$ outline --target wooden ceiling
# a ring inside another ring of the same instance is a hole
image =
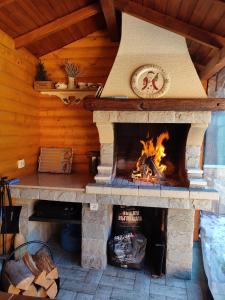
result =
[[[192,59],[199,72],[202,79],[207,79],[213,75],[219,70],[225,66],[225,0],[110,0],[9,0],[0,0],[0,28],[11,36],[15,41],[16,48],[25,47],[38,57],[62,47],[91,33],[101,29],[107,28],[109,35],[113,41],[119,41],[120,35],[120,15],[122,11],[182,35],[186,37],[189,50]]]

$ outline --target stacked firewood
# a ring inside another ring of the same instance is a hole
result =
[[[45,250],[40,250],[33,255],[26,251],[20,260],[11,260],[6,263],[2,277],[2,284],[3,290],[9,293],[14,294],[20,294],[28,296],[50,298],[54,300],[57,294],[58,288],[56,283],[56,279],[58,279],[58,272],[57,268],[54,264],[50,256]]]

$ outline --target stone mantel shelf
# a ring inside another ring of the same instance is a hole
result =
[[[216,111],[225,110],[225,99],[223,98],[168,98],[146,99],[141,99],[113,98],[90,98],[90,97],[83,100],[84,108],[90,111]]]

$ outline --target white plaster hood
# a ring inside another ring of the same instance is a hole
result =
[[[122,36],[118,52],[114,63],[102,93],[101,97],[118,96],[126,96],[129,98],[138,98],[133,92],[130,86],[130,81],[132,73],[139,67],[148,64],[155,64],[160,66],[169,74],[171,81],[169,90],[163,95],[163,98],[206,98],[207,96],[203,88],[189,54],[185,38],[179,35],[161,28],[124,13],[122,15]]]

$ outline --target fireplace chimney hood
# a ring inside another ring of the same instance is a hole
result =
[[[122,34],[119,49],[114,63],[102,93],[100,97],[117,97],[138,98],[131,87],[131,81],[132,75],[139,67],[153,64],[160,68],[162,68],[169,78],[169,86],[167,92],[161,97],[166,98],[205,98],[207,97],[189,54],[185,38],[179,35],[124,13],[122,15]]]

